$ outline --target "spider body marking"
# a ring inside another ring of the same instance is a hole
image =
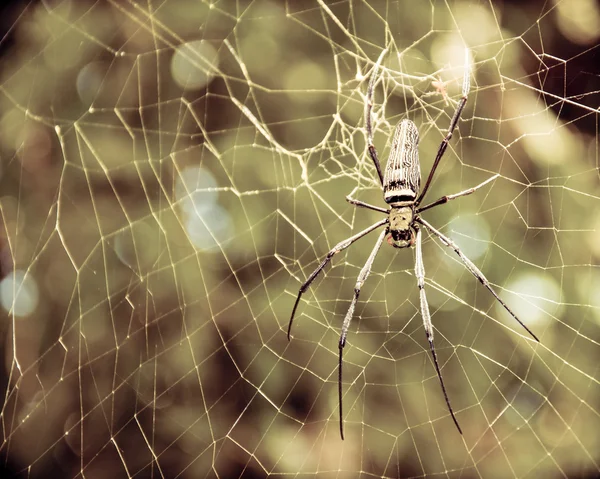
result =
[[[462,431],[449,400],[442,376],[433,341],[433,327],[425,290],[425,272],[422,251],[422,229],[427,230],[430,235],[437,237],[443,245],[454,250],[463,264],[523,328],[539,343],[537,336],[524,324],[498,295],[482,272],[467,258],[453,241],[419,216],[422,212],[460,197],[469,195],[499,177],[498,173],[478,185],[458,193],[443,196],[426,206],[420,206],[457,125],[466,103],[470,87],[470,54],[466,49],[462,94],[450,123],[448,130],[440,145],[423,189],[419,189],[421,177],[418,150],[419,135],[415,124],[407,119],[400,121],[395,130],[384,175],[382,172],[376,148],[373,142],[372,115],[374,88],[376,83],[379,66],[385,51],[380,56],[373,70],[366,97],[365,119],[367,136],[367,151],[373,162],[380,181],[385,202],[390,208],[378,207],[350,197],[345,198],[352,205],[384,213],[387,217],[334,246],[319,265],[301,286],[292,310],[288,326],[288,340],[290,340],[293,320],[302,295],[335,254],[339,253],[361,238],[385,225],[358,277],[354,289],[354,295],[342,325],[339,342],[338,385],[340,437],[344,439],[342,400],[343,396],[342,379],[343,353],[349,328],[361,289],[369,274],[375,258],[387,235],[389,244],[397,248],[405,248],[416,246],[415,273],[419,290],[421,314],[434,365],[448,410],[460,435]]]
[[[383,189],[384,201],[390,206],[389,213],[389,232],[388,243],[397,248],[406,248],[414,245],[415,231],[413,226],[415,215],[415,204],[420,187],[420,165],[418,151],[419,134],[416,125],[410,120],[404,119],[396,127],[383,181]]]

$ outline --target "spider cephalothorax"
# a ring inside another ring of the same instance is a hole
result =
[[[449,412],[458,430],[462,434],[461,429],[449,401],[439,366],[433,340],[433,327],[425,292],[425,272],[422,254],[421,226],[445,245],[453,249],[465,266],[512,316],[535,340],[540,341],[517,317],[499,297],[481,271],[465,256],[454,242],[419,216],[424,211],[462,196],[468,195],[497,178],[498,174],[476,186],[455,194],[444,196],[425,206],[420,205],[428,189],[465,106],[470,86],[470,57],[467,49],[461,97],[450,123],[447,133],[441,143],[422,192],[420,188],[420,165],[418,151],[419,134],[415,124],[407,119],[401,121],[396,127],[384,176],[382,172],[373,139],[371,114],[373,106],[373,96],[378,70],[383,54],[379,58],[373,70],[366,97],[366,123],[368,152],[376,168],[385,201],[389,208],[378,207],[347,196],[351,204],[389,215],[362,231],[337,244],[301,286],[292,311],[288,327],[288,340],[290,336],[292,324],[296,310],[302,295],[335,254],[345,249],[359,239],[380,227],[385,226],[358,277],[354,290],[354,296],[343,322],[339,343],[338,387],[339,401],[340,435],[344,439],[342,400],[342,353],[361,288],[370,272],[374,260],[386,236],[389,244],[397,248],[416,247],[415,274],[419,288],[421,313],[434,364]]]
[[[406,248],[414,245],[415,232],[413,227],[414,217],[414,211],[412,206],[399,206],[391,205],[389,216],[389,224],[388,228],[390,233],[388,237],[388,243],[397,248]]]

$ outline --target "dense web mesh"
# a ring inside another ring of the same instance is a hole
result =
[[[2,359],[1,449],[5,477],[190,477],[596,477],[600,472],[600,333],[600,207],[598,133],[600,8],[591,0],[533,2],[459,1],[214,1],[189,0],[101,1],[6,2],[1,12],[0,63],[0,288]],[[412,249],[396,250],[384,243],[358,301],[345,352],[343,392],[346,440],[339,439],[337,387],[338,338],[357,276],[378,237],[374,232],[336,256],[299,302],[291,342],[286,339],[287,323],[299,288],[335,244],[382,218],[381,213],[348,205],[346,195],[384,207],[378,176],[366,151],[365,92],[374,63],[383,53],[374,106],[374,139],[384,166],[395,124],[407,117],[419,127],[421,168],[426,176],[461,94],[465,46],[471,54],[471,91],[464,113],[427,197],[431,201],[493,179],[476,193],[423,213],[425,219],[457,243],[541,342],[534,342],[465,268],[453,252],[424,231],[424,265],[437,351],[450,399],[465,435],[459,435],[447,410],[423,330]]]

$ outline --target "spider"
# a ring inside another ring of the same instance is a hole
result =
[[[458,103],[446,135],[440,145],[423,189],[419,190],[421,177],[418,150],[419,135],[416,125],[409,119],[402,120],[396,127],[384,175],[381,169],[376,148],[373,142],[372,120],[373,96],[380,63],[385,51],[380,57],[374,67],[367,91],[365,113],[368,153],[375,166],[382,189],[384,200],[389,207],[385,208],[372,205],[347,196],[346,200],[352,205],[384,213],[387,217],[335,245],[299,289],[289,322],[287,336],[290,341],[293,320],[302,295],[335,255],[378,228],[384,227],[358,276],[352,300],[343,322],[339,342],[338,387],[340,437],[344,440],[344,428],[342,402],[342,357],[350,324],[361,289],[371,270],[372,265],[386,237],[389,244],[396,248],[416,247],[415,273],[419,290],[421,315],[434,364],[448,410],[460,434],[462,430],[451,406],[442,377],[433,340],[433,327],[425,291],[425,272],[422,254],[421,227],[440,240],[442,244],[454,250],[464,265],[494,297],[515,320],[539,343],[538,338],[515,314],[497,294],[481,271],[465,256],[454,242],[421,217],[422,212],[460,197],[469,195],[500,176],[495,175],[478,185],[455,194],[446,195],[424,206],[420,206],[433,179],[441,159],[445,152],[465,106],[470,88],[470,55],[466,49],[465,72],[462,85],[462,97]]]

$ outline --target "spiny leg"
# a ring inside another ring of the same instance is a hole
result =
[[[433,328],[428,304],[425,291],[425,272],[422,254],[422,247],[421,230],[416,228],[417,232],[416,243],[416,252],[415,273],[417,278],[420,296],[420,307],[424,326],[437,373],[441,386],[448,409],[459,432],[462,434],[462,431],[450,403],[443,380],[436,353],[433,340]]]
[[[365,208],[384,213],[385,214],[389,214],[389,209],[384,208],[369,204],[354,198],[350,194],[346,196],[346,201],[355,206]]]
[[[368,85],[365,112],[365,119],[367,134],[367,146],[369,154],[376,168],[381,183],[383,186],[383,175],[375,146],[373,141],[372,120],[373,99],[374,91],[380,64],[387,50],[384,50],[379,57],[375,65]]]
[[[449,195],[444,196],[433,202],[423,207],[418,208],[416,212],[419,213],[439,205],[455,199],[460,197],[469,195],[473,193],[482,187],[498,178],[501,175],[496,174],[478,185],[455,194]]]
[[[427,222],[418,216],[415,220],[424,226],[433,234],[438,237],[443,244],[453,249],[459,257],[462,262],[465,266],[494,297],[515,320],[538,342],[540,341],[535,334],[525,325],[499,296],[491,286],[488,280],[472,261],[468,259],[451,239],[444,235]]]
[[[387,227],[380,235],[369,257],[360,272],[354,290],[354,296],[343,322],[339,343],[338,385],[339,403],[339,411],[340,431],[341,439],[344,440],[342,400],[342,355],[343,349],[346,343],[346,339],[348,331],[354,312],[355,308],[362,286],[370,273],[372,265],[379,250],[388,231]]]
[[[463,110],[466,104],[470,87],[470,54],[468,48],[465,51],[465,73],[463,78],[462,93],[462,97],[459,102],[452,119],[445,138],[442,140],[432,167],[424,186],[415,204],[417,206],[421,203],[430,185],[440,161],[446,150],[449,142],[452,138],[453,132],[459,120]]]
[[[382,226],[388,222],[388,217],[372,225],[364,230],[349,238],[340,242],[329,251],[324,259],[318,267],[314,270],[306,281],[301,286],[290,317],[287,334],[288,340],[291,340],[291,330],[294,316],[302,295],[308,288],[317,276],[324,268],[335,254],[340,252],[348,247],[356,241],[376,229]]]

